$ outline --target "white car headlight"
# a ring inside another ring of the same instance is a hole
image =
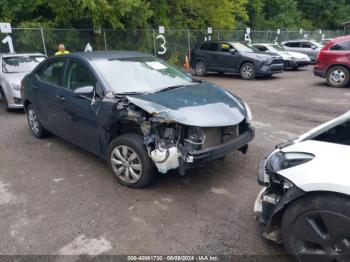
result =
[[[306,163],[314,158],[314,155],[308,153],[300,152],[289,152],[277,151],[277,152],[270,156],[268,160],[266,162],[265,169],[267,173],[272,174],[285,169],[289,168]]]
[[[21,89],[21,85],[13,83],[11,83],[12,88],[15,90],[20,91]]]
[[[253,118],[252,113],[250,108],[246,102],[244,102],[244,104],[247,114],[247,121],[250,122],[251,122]]]

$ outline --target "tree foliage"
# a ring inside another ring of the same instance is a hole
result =
[[[120,29],[157,28],[160,24],[172,29],[204,29],[209,26],[218,29],[233,29],[248,26],[255,29],[269,29],[284,28],[293,29],[297,28],[312,29],[322,28],[327,29],[337,29],[342,27],[342,23],[350,19],[350,0],[333,0],[329,1],[319,0],[58,0],[0,0],[0,21],[7,21],[18,27],[38,27],[36,26],[63,28],[107,28]]]

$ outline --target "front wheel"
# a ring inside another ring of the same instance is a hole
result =
[[[111,170],[118,181],[122,185],[134,188],[143,188],[147,186],[153,180],[154,174],[153,165],[151,160],[148,154],[144,144],[141,136],[137,134],[124,134],[119,137],[115,138],[111,143],[108,150],[108,163]]]
[[[255,79],[255,66],[254,64],[250,62],[246,62],[241,66],[240,71],[241,78],[245,80],[250,80]]]
[[[340,195],[327,193],[310,195],[297,200],[288,207],[283,216],[281,226],[282,239],[286,250],[289,254],[295,256],[298,261],[349,261],[344,259],[350,257],[350,198]]]
[[[346,68],[342,66],[335,66],[328,70],[326,77],[327,82],[330,86],[335,87],[344,87],[348,84],[349,80],[349,70]]]

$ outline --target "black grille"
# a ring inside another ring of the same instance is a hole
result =
[[[271,64],[283,64],[283,60],[281,59],[276,59],[272,60]]]

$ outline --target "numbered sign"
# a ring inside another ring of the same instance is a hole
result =
[[[85,46],[84,52],[89,52],[93,51],[93,49],[91,45],[89,44],[91,43],[87,43],[86,48]]]
[[[14,49],[12,40],[11,36],[7,35],[2,41],[3,44],[8,44],[9,50],[10,53],[14,53]]]
[[[208,34],[212,34],[212,27],[208,27],[207,30]]]
[[[160,44],[160,50],[157,51],[158,54],[161,55],[165,54],[167,50],[166,45],[166,40],[164,36],[165,35],[160,34],[159,36],[158,34],[156,38],[157,40]]]

